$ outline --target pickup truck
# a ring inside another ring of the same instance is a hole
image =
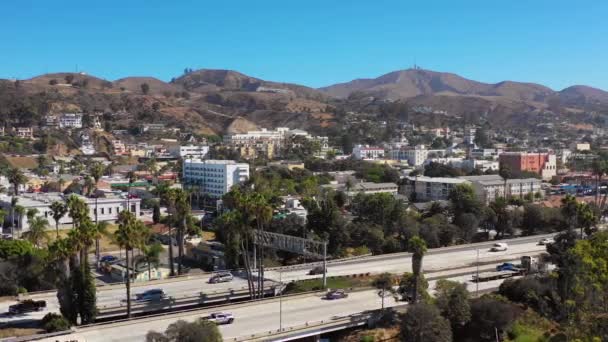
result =
[[[225,313],[219,312],[221,313],[211,313],[208,318],[208,321],[212,322],[219,325],[222,324],[230,324],[234,322],[234,318],[233,314],[229,313]]]
[[[7,312],[11,315],[16,314],[20,314],[29,312],[40,311],[44,310],[46,307],[46,302],[43,300],[36,301],[32,300],[25,300],[19,303],[9,306],[9,311]]]

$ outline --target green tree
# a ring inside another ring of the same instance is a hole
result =
[[[43,240],[48,239],[47,229],[49,225],[48,220],[42,217],[36,216],[29,222],[29,231],[25,233],[26,239],[36,246],[40,248],[40,242]]]
[[[412,272],[415,279],[415,283],[413,295],[413,301],[414,303],[418,302],[418,298],[419,290],[418,286],[419,282],[418,280],[422,275],[422,265],[423,257],[427,250],[426,242],[418,236],[415,236],[409,240],[408,245],[408,250],[412,255]]]
[[[437,281],[435,288],[436,292],[436,304],[443,316],[449,320],[453,331],[461,328],[470,321],[471,317],[470,306],[469,302],[470,296],[465,284],[460,283],[443,279]]]
[[[164,249],[160,243],[156,243],[149,245],[145,245],[143,248],[143,253],[148,269],[148,274],[149,280],[152,280],[151,275],[151,271],[152,265],[158,267],[160,260],[160,254]]]
[[[149,331],[146,337],[146,342],[222,342],[223,338],[216,324],[202,318],[191,322],[180,320],[169,325],[164,334],[153,331]]]
[[[28,181],[28,178],[24,175],[20,169],[16,168],[11,168],[6,172],[6,176],[9,182],[13,187],[13,194],[16,196],[20,195],[19,194],[19,187],[24,184]]]
[[[387,293],[392,295],[393,291],[394,277],[389,273],[382,273],[376,277],[373,281],[372,286],[379,290],[378,294],[381,298],[382,302],[382,310],[384,310],[384,300]]]
[[[103,175],[106,169],[104,165],[99,162],[95,162],[90,166],[89,171],[95,182],[95,186],[97,184]]]
[[[442,317],[438,309],[433,305],[422,302],[411,306],[409,308],[404,315],[401,321],[400,337],[401,341],[408,342],[452,342],[452,332],[448,320]]]
[[[68,211],[68,209],[65,203],[58,201],[54,201],[56,202],[51,203],[50,208],[53,219],[55,223],[56,233],[56,238],[59,238],[59,223],[61,219],[65,216]]]
[[[131,318],[131,301],[130,284],[131,286],[130,263],[129,254],[136,245],[137,243],[137,222],[142,222],[136,220],[134,214],[124,209],[119,215],[118,220],[119,226],[115,233],[114,239],[118,245],[125,250],[126,262],[126,269],[125,281],[126,289],[127,311],[127,317]]]
[[[17,224],[18,236],[22,235],[21,234],[24,214],[25,215],[26,213],[26,208],[20,205],[16,205],[14,208],[14,212],[16,216],[17,220]]]

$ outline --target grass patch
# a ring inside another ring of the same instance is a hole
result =
[[[109,224],[107,228],[108,234],[100,239],[100,249],[102,253],[104,252],[115,251],[119,249],[119,246],[115,242],[113,237],[114,233],[119,227],[115,224]],[[48,238],[48,243],[53,242],[56,238],[56,233],[54,228],[47,230]],[[59,238],[66,238],[71,230],[71,228],[67,229],[59,229]],[[91,251],[94,251],[94,246],[93,244]]]
[[[0,329],[0,338],[16,337],[27,336],[38,334],[45,333],[45,331],[41,329],[37,328],[4,328]]]
[[[361,277],[327,277],[327,288],[332,289],[342,289],[362,287],[370,286],[374,278],[367,276],[363,276]],[[289,294],[321,290],[323,287],[322,279],[315,279],[301,280],[289,283],[286,288],[285,293]]]

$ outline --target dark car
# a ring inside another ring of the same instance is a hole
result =
[[[46,308],[46,302],[43,300],[38,301],[30,300],[25,300],[19,303],[9,306],[8,314],[20,314],[28,312],[41,311]]]
[[[116,262],[119,259],[115,256],[111,255],[105,255],[101,257],[100,260],[101,263],[107,263],[111,264]]]
[[[346,298],[348,297],[348,293],[341,289],[335,289],[337,290],[333,290],[327,293],[325,298],[329,300],[340,299]]]
[[[167,297],[163,290],[161,289],[152,289],[145,291],[146,292],[136,294],[136,300],[145,302],[146,301],[158,301],[166,298]]]
[[[325,269],[325,273],[327,270],[322,266],[317,266],[313,268],[307,273],[310,275],[316,275],[323,274]]]

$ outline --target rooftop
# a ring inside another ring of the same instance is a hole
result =
[[[440,177],[435,177],[419,176],[415,177],[409,176],[406,178],[411,181],[427,182],[434,183],[460,184],[466,182],[466,180],[458,178]]]

